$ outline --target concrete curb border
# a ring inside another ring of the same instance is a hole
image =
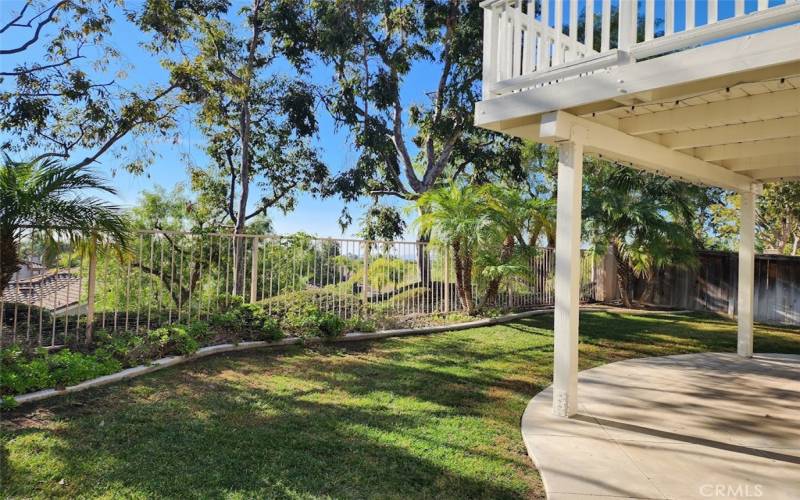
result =
[[[190,355],[182,356],[172,356],[155,360],[149,364],[129,368],[116,373],[92,379],[61,389],[45,389],[13,397],[18,405],[20,405],[77,392],[118,382],[215,354],[267,347],[281,347],[299,344],[318,344],[326,341],[336,343],[382,339],[394,337],[448,332],[495,325],[550,313],[554,310],[547,308],[503,315],[498,317],[481,319],[468,322],[418,328],[397,329],[374,332],[352,332],[338,338],[328,339],[317,337],[300,338],[292,337],[273,342],[263,341],[251,341],[234,344],[223,344],[205,347]],[[590,306],[582,309],[586,312],[618,312],[626,314],[680,314],[690,312],[683,310],[679,311],[665,310],[655,311],[622,309],[615,307],[598,307]]]

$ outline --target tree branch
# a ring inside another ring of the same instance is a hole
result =
[[[20,20],[24,15],[27,9],[31,5],[29,0],[24,6],[16,17],[11,20],[4,26],[0,30],[0,34],[4,33],[7,30],[11,27],[25,27],[25,25],[16,24],[16,22]]]
[[[3,55],[19,53],[24,51],[33,44],[37,42],[44,26],[53,21],[56,12],[59,8],[68,3],[68,0],[62,0],[51,8],[46,18],[38,23],[33,36],[27,41],[18,47],[10,49],[0,49],[0,55]],[[42,14],[39,14],[33,18],[25,25],[20,25],[14,24],[14,26],[23,27],[31,27],[30,23]],[[7,25],[4,30],[8,27]]]
[[[228,205],[226,209],[231,221],[235,223],[236,217],[234,210],[234,202],[236,182],[236,172],[232,157],[232,152],[229,147],[225,152],[230,172],[230,181],[228,197]]]
[[[87,157],[76,164],[77,167],[82,168],[94,162],[117,142],[133,129],[145,122],[141,120],[131,122],[131,123],[125,126],[120,126],[93,155]],[[175,84],[170,86],[150,99],[147,102],[155,102],[165,96],[177,87]],[[175,106],[154,120],[153,123],[157,123],[169,116],[179,107]]]
[[[77,50],[76,55],[69,57],[59,62],[40,66],[36,66],[28,68],[26,67],[17,67],[20,68],[24,68],[16,71],[6,72],[0,72],[0,76],[18,76],[30,74],[35,72],[58,67],[66,65],[75,60],[83,58],[85,56],[80,55],[80,46]]]
[[[274,194],[268,201],[263,202],[259,208],[250,214],[245,216],[245,220],[248,220],[258,215],[266,212],[270,208],[280,201],[283,197],[298,185],[297,180],[278,193]]]
[[[370,196],[394,196],[406,200],[410,200],[410,193],[392,190],[373,190],[369,192]]]
[[[452,55],[450,50],[452,39],[453,28],[458,11],[458,2],[455,0],[451,0],[446,25],[446,29],[442,51],[444,59],[443,67],[437,87],[436,95],[434,101],[434,110],[431,127],[426,142],[427,170],[429,171],[435,168],[435,156],[433,131],[436,130],[441,115],[443,104],[443,97],[449,77],[452,66]]]
[[[427,170],[423,178],[423,188],[427,190],[433,185],[446,166],[449,160],[455,145],[461,133],[462,124],[458,123],[454,128],[453,132],[444,145],[432,169]]]

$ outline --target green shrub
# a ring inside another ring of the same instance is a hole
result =
[[[65,349],[52,353],[40,348],[32,353],[27,353],[17,346],[10,346],[2,350],[2,371],[0,371],[0,394],[4,395],[25,393],[47,388],[59,388],[80,383],[86,380],[113,373],[121,369],[121,364],[106,352],[100,351],[93,354],[86,354]]]
[[[291,312],[300,313],[310,304],[321,312],[328,312],[335,313],[342,317],[356,317],[363,313],[364,306],[361,296],[335,289],[331,287],[314,288],[282,294],[264,300],[259,303],[265,311],[281,321]]]
[[[15,398],[11,395],[5,395],[0,398],[0,411],[6,411],[15,408],[18,404]]]
[[[330,313],[326,313],[319,316],[318,325],[318,329],[323,337],[331,338],[340,336],[344,333],[345,323],[341,318],[336,315]]]
[[[5,328],[11,328],[14,324],[21,325],[25,324],[29,321],[36,323],[40,323],[40,317],[43,324],[52,324],[53,318],[52,314],[48,309],[25,303],[5,302],[0,319]]]
[[[233,335],[237,338],[243,338],[257,340],[276,340],[282,337],[278,321],[271,317],[261,304],[244,304],[240,302],[233,304],[226,312],[213,315],[210,320],[211,326]]]
[[[196,352],[199,347],[198,341],[191,335],[186,327],[172,325],[158,328],[147,333],[146,341],[153,346],[158,358],[171,354],[187,355]]]
[[[206,322],[200,321],[194,321],[188,326],[187,331],[191,337],[199,341],[200,342],[209,340],[211,336],[209,326]]]
[[[48,370],[56,387],[62,387],[76,384],[80,382],[119,371],[122,367],[120,363],[109,355],[101,351],[91,354],[85,354],[63,349],[53,354],[45,355],[48,366]]]
[[[174,325],[161,327],[145,333],[125,331],[111,333],[103,331],[96,332],[97,352],[104,352],[120,362],[125,366],[134,366],[147,363],[161,357],[172,355],[187,355],[196,352],[200,345],[210,339],[211,332],[208,325],[201,321],[196,321],[187,326]]]
[[[349,332],[374,332],[378,329],[377,322],[374,318],[365,319],[360,317],[352,318],[345,320],[344,331]]]
[[[283,320],[283,325],[286,330],[300,337],[312,337],[316,336],[327,337],[336,337],[343,334],[345,327],[345,322],[338,316],[334,314],[321,312],[314,304],[307,303],[289,310]]]

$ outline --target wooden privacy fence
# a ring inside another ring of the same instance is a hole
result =
[[[447,249],[424,242],[380,241],[312,237],[300,234],[290,236],[246,235],[234,238],[231,234],[157,231],[138,231],[126,253],[84,245],[79,249],[63,241],[54,254],[41,233],[31,229],[19,240],[22,267],[0,296],[0,342],[52,346],[82,340],[91,330],[118,331],[140,331],[168,324],[184,324],[223,312],[234,302],[261,303],[269,313],[283,314],[286,304],[304,301],[321,311],[335,314],[344,319],[367,316],[402,317],[459,312],[463,309],[457,293],[454,265]],[[523,310],[553,304],[554,250],[543,248],[531,256],[514,261],[516,271],[502,278],[494,307],[504,310]],[[595,300],[594,258],[582,258],[582,300]],[[471,279],[473,296],[480,298],[490,281],[477,268]]]
[[[652,301],[655,305],[702,311],[709,311],[734,316],[736,312],[738,287],[738,257],[736,253],[705,251],[698,253],[699,265],[693,269],[670,267],[661,270],[655,278],[655,287]],[[800,257],[773,255],[758,255],[755,260],[754,295],[754,308],[755,321],[766,323],[790,325],[800,325]],[[614,276],[615,270],[608,271],[615,266],[612,259],[604,259],[601,272],[606,276]],[[633,292],[637,298],[647,285],[641,280],[636,281]],[[616,280],[610,286],[615,290],[606,293],[606,300],[617,297]],[[604,282],[609,283],[608,277]]]

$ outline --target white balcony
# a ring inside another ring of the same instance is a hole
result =
[[[568,140],[575,128],[589,138],[582,141],[584,152],[689,181],[747,191],[760,182],[800,178],[800,0],[638,0],[486,0],[484,31],[484,99],[476,104],[475,122],[478,126],[534,141],[552,143]]]
[[[800,21],[800,3],[794,0],[639,0],[485,0],[480,4],[485,10],[484,33],[484,100],[508,93],[555,83],[619,65],[655,57]]]

